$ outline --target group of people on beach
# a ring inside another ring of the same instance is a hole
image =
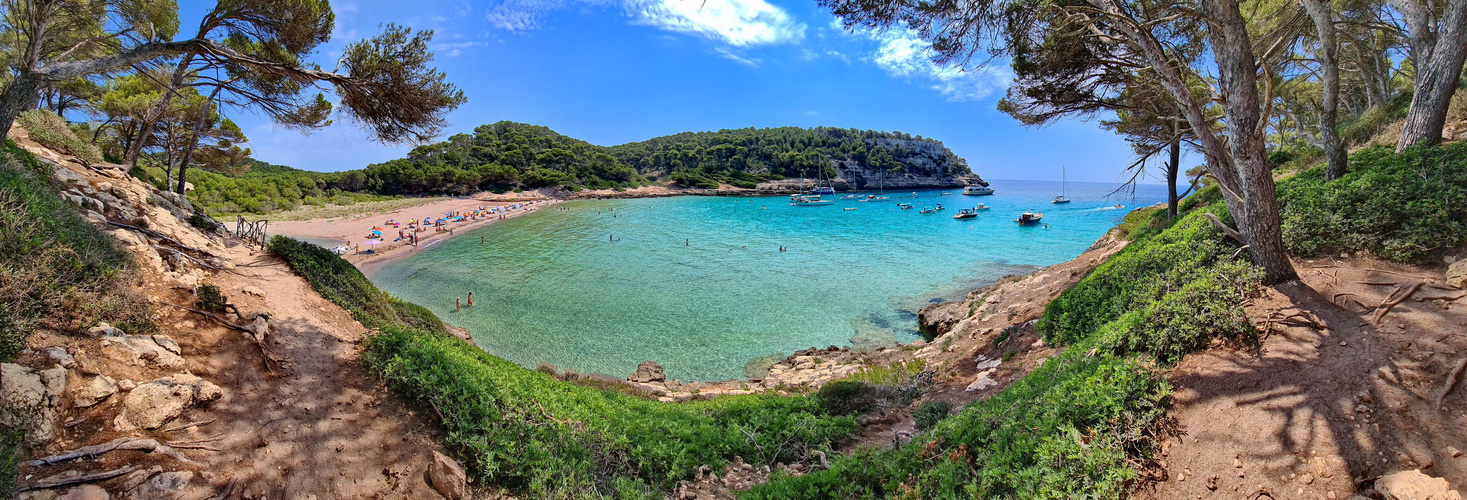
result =
[[[470,211],[452,211],[444,213],[440,217],[426,216],[420,219],[410,219],[405,222],[389,219],[380,226],[374,226],[364,238],[364,244],[378,244],[386,242],[383,232],[389,228],[397,230],[397,237],[391,242],[417,246],[423,237],[419,234],[431,230],[435,233],[445,233],[452,235],[456,229],[451,224],[493,219],[502,220],[514,210],[527,208],[536,204],[535,200],[530,202],[501,206],[482,206]],[[354,253],[363,253],[359,244],[348,243],[336,248],[337,254]]]

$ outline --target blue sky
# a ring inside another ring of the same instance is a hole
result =
[[[476,125],[508,120],[547,126],[563,134],[601,145],[616,145],[674,133],[748,127],[824,126],[897,131],[938,139],[967,160],[974,171],[988,179],[1059,179],[1061,165],[1067,166],[1070,180],[1116,182],[1132,155],[1126,143],[1093,122],[1070,121],[1039,129],[1026,128],[994,108],[1007,83],[1008,68],[1002,65],[965,71],[931,64],[926,46],[907,30],[849,32],[840,28],[837,18],[808,0],[513,0],[488,2],[333,0],[337,31],[315,60],[330,69],[346,43],[371,36],[387,21],[435,32],[436,66],[467,94],[468,102],[449,115],[447,135],[471,131]],[[347,119],[308,135],[272,127],[269,122],[240,110],[232,117],[245,128],[257,159],[317,171],[353,169],[403,156],[412,146],[388,146],[370,142]],[[184,37],[212,2],[182,2]]]

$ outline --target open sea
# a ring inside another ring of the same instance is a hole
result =
[[[1165,201],[1165,186],[1141,185],[1134,191],[1106,197],[1115,184],[1069,183],[1070,204],[1051,205],[1049,199],[1060,192],[1059,182],[992,180],[995,196],[962,196],[959,189],[885,193],[891,200],[867,202],[841,200],[830,206],[794,207],[786,197],[689,197],[568,202],[463,234],[381,267],[370,277],[379,287],[403,299],[426,306],[450,324],[468,328],[480,347],[529,368],[545,362],[558,368],[625,377],[642,361],[653,360],[664,366],[669,379],[710,381],[744,377],[749,361],[828,345],[865,347],[920,339],[915,313],[928,303],[959,298],[974,288],[1076,257],[1133,209]],[[1013,219],[1026,209],[1041,210],[1049,227],[1018,226]],[[992,207],[974,219],[953,220],[955,212],[981,202]],[[454,300],[473,291],[476,305],[455,312]],[[947,210],[921,215],[917,210],[940,203]],[[900,210],[898,202],[912,203],[917,208]]]

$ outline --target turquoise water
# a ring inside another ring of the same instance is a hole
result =
[[[1071,204],[1053,206],[1047,201],[1060,190],[1057,182],[997,181],[995,196],[940,195],[938,190],[887,194],[893,199],[880,202],[839,201],[833,206],[791,207],[785,197],[691,197],[570,202],[463,234],[379,269],[371,279],[386,291],[429,308],[450,323],[470,329],[480,347],[530,368],[542,362],[566,369],[624,377],[645,359],[659,362],[673,379],[706,381],[742,377],[750,359],[828,345],[872,346],[919,339],[915,311],[932,302],[952,299],[998,278],[1069,260],[1083,251],[1131,209],[1165,200],[1161,186],[1141,186],[1135,195],[1105,198],[1114,186],[1070,182]],[[1021,227],[1012,221],[1026,209],[1041,210],[1049,227]],[[958,208],[981,202],[994,207],[971,220],[952,220]],[[474,291],[475,307],[454,311],[454,300]],[[918,214],[920,207],[941,203],[949,209],[933,214]],[[898,210],[897,202],[911,202],[917,209]]]

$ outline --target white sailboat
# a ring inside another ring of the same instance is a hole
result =
[[[1066,197],[1066,190],[1067,182],[1065,169],[1062,165],[1062,194],[1054,197],[1051,202],[1055,204],[1069,203],[1071,200]]]

